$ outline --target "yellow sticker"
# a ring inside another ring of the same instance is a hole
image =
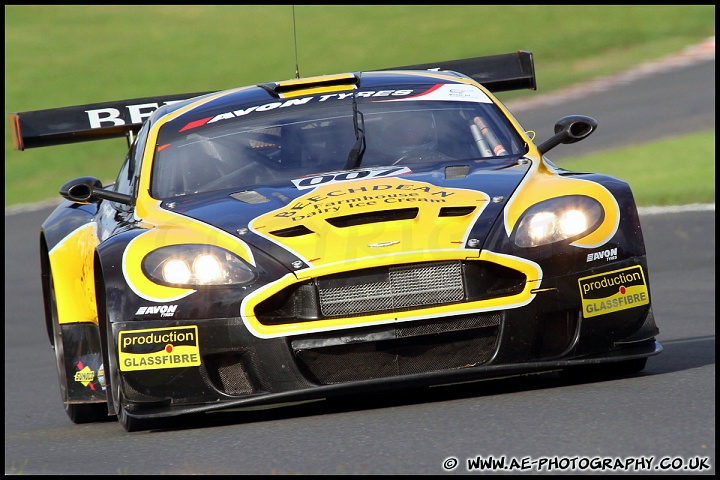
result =
[[[584,317],[588,318],[649,304],[649,294],[643,271],[640,266],[636,266],[581,278],[578,280],[581,296]]]
[[[82,383],[84,386],[88,386],[95,378],[95,372],[91,370],[87,365],[81,370],[76,372],[74,376],[74,381]]]
[[[120,367],[120,371],[130,371],[175,368],[198,366],[201,364],[200,358],[197,326],[189,326],[185,327],[172,327],[155,329],[123,331],[119,333],[118,342]]]

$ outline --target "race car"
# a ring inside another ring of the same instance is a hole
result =
[[[93,176],[70,180],[59,189],[64,200],[41,225],[39,243],[46,330],[56,357],[63,408],[74,423],[87,423],[115,416],[127,431],[141,430],[191,414],[285,405],[305,401],[537,373],[596,368],[621,375],[642,371],[648,358],[662,351],[652,310],[645,247],[636,205],[628,183],[607,175],[559,169],[546,155],[556,146],[578,142],[597,130],[594,118],[572,114],[557,121],[553,135],[538,145],[494,94],[500,91],[537,88],[532,52],[521,52],[430,64],[293,79],[222,91],[120,101],[9,114],[17,150],[126,136],[130,146],[114,183],[106,185]]]

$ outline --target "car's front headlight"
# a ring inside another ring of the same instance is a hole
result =
[[[592,232],[602,223],[604,216],[604,210],[598,201],[590,197],[578,195],[570,195],[546,200],[530,207],[522,214],[518,222],[513,236],[515,244],[521,247],[531,247],[549,244],[569,239],[579,238]]]
[[[162,247],[153,251],[144,257],[142,264],[143,271],[148,278],[158,284],[178,287],[195,288],[203,286],[220,285],[237,285],[250,283],[256,278],[256,274],[250,265],[234,254],[224,249],[208,245],[182,244]]]

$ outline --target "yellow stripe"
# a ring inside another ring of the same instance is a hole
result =
[[[343,73],[345,74],[323,75],[311,77],[307,77],[300,79],[293,79],[274,83],[279,87],[283,88],[300,86],[325,82],[326,83],[335,82],[341,80],[354,80],[354,75],[350,73]]]
[[[526,157],[532,159],[532,165],[527,176],[516,193],[512,196],[505,209],[505,223],[507,234],[510,235],[517,222],[524,211],[532,205],[551,198],[568,195],[584,195],[592,197],[600,202],[605,212],[605,217],[601,225],[588,235],[573,242],[572,245],[584,248],[592,248],[602,245],[611,239],[615,234],[619,225],[620,217],[619,207],[615,198],[604,186],[588,180],[564,177],[559,176],[556,170],[551,168],[544,162],[531,137],[521,126],[511,112],[490,92],[486,88],[474,81],[469,82],[463,79],[458,80],[467,83],[471,83],[485,92],[499,107],[511,122],[523,139],[529,146],[529,151]]]
[[[93,266],[94,251],[98,243],[96,233],[95,224],[91,223],[75,230],[58,243],[49,253],[49,257],[52,270],[58,310],[58,320],[60,324],[66,324],[84,322],[98,323],[98,316],[96,306]]]
[[[604,210],[605,216],[603,221],[599,227],[586,236],[573,242],[572,245],[584,248],[592,248],[602,245],[611,239],[616,232],[619,224],[620,216],[619,207],[613,195],[603,186],[598,183],[587,180],[560,176],[543,161],[533,160],[533,164],[524,181],[508,203],[505,210],[505,219],[506,231],[509,236],[522,214],[531,206],[545,200],[558,197],[572,195],[584,195],[595,199],[600,202]]]
[[[303,96],[320,94],[333,92],[348,91],[353,91],[353,85],[336,85],[334,86],[320,86],[298,90],[294,90],[290,92],[286,92],[279,94],[280,98],[286,99],[287,98],[294,98]]]
[[[150,230],[134,239],[127,247],[123,257],[123,271],[127,282],[138,295],[148,300],[159,302],[171,301],[193,293],[195,290],[163,286],[150,281],[142,272],[141,267],[142,258],[153,250],[163,246],[179,244],[189,244],[193,243],[217,245],[234,253],[252,265],[255,261],[251,251],[245,242],[217,228],[197,220],[159,208],[160,201],[149,196],[151,168],[143,168],[139,181],[138,196],[136,204],[136,217],[143,222],[143,226]],[[196,107],[241,89],[222,92],[197,101],[159,119],[148,133],[147,145],[155,145],[160,128],[168,122]],[[145,166],[153,164],[154,149],[147,147],[142,160]]]
[[[179,299],[194,292],[190,289],[171,287],[156,284],[147,278],[141,269],[142,259],[149,253],[158,248],[171,245],[194,244],[205,244],[218,246],[236,254],[250,264],[255,265],[254,257],[249,247],[246,243],[224,231],[191,218],[169,212],[159,208],[159,201],[155,201],[157,206],[154,210],[148,210],[147,221],[160,226],[151,229],[137,237],[127,245],[123,258],[123,271],[126,281],[136,294],[148,300],[158,302],[165,302]]]

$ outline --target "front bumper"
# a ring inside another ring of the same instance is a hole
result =
[[[179,361],[143,363],[142,358],[168,354],[167,345],[146,343],[142,349],[120,345],[120,366],[135,364],[130,370],[120,370],[128,415],[140,418],[156,418],[198,412],[320,399],[338,395],[385,391],[400,388],[427,386],[557,370],[575,366],[622,361],[648,357],[660,353],[663,348],[654,340],[658,332],[650,305],[623,310],[599,317],[583,318],[581,310],[559,294],[551,288],[524,307],[514,309],[320,333],[260,339],[248,331],[241,318],[201,320],[196,322],[159,320],[113,324],[116,342],[121,332],[147,338],[153,332],[187,332],[196,326],[197,337],[184,346],[190,350],[172,349]],[[184,365],[179,352],[191,352],[197,347],[199,365]],[[134,348],[137,358],[131,362],[126,359]]]

